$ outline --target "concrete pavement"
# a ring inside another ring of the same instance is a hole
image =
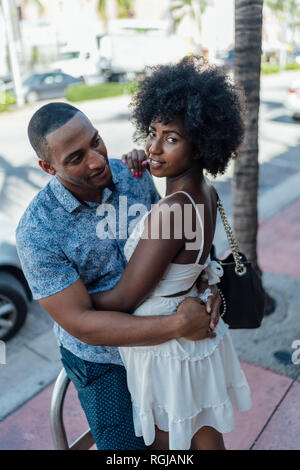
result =
[[[235,412],[235,418],[236,426],[234,430],[224,436],[226,448],[230,450],[299,450],[300,444],[300,410],[297,406],[300,390],[300,382],[252,364],[242,361],[241,364],[251,388],[253,405],[251,410],[244,412]],[[53,450],[49,421],[49,405],[54,384],[50,384],[45,390],[3,421],[0,425],[0,449],[11,450]],[[69,445],[89,427],[80,406],[76,391],[71,383],[67,393],[64,408],[64,421]]]

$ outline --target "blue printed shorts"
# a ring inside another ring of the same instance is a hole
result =
[[[98,450],[147,450],[143,439],[135,436],[132,414],[132,407],[130,394],[127,387],[126,375],[126,371],[123,366],[112,364],[97,363],[86,361],[76,356],[68,350],[62,347],[60,347],[62,362],[69,378],[70,378],[77,390],[79,399],[86,416]]]

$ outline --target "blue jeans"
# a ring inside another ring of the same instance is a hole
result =
[[[86,361],[76,356],[67,349],[60,347],[63,365],[69,377],[77,390],[79,400],[84,411],[98,450],[147,450],[143,440],[135,436],[132,414],[132,407],[130,394],[127,387],[126,374],[125,367],[113,364],[97,363]]]

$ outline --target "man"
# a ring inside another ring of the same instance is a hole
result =
[[[211,317],[203,312],[203,307],[194,299],[186,299],[175,315],[163,316],[136,317],[123,312],[94,310],[91,297],[93,293],[109,289],[118,282],[126,263],[123,251],[126,238],[120,236],[118,220],[114,228],[107,219],[109,230],[117,230],[115,236],[99,239],[97,235],[97,228],[99,221],[98,208],[106,204],[114,207],[118,219],[121,196],[126,197],[128,206],[138,202],[143,204],[149,209],[159,198],[148,171],[137,180],[119,160],[108,160],[106,147],[98,132],[84,114],[69,104],[61,103],[51,103],[44,106],[33,115],[28,127],[29,140],[39,158],[39,167],[54,177],[35,197],[25,212],[17,228],[17,246],[23,269],[34,297],[55,321],[55,331],[65,369],[77,389],[79,398],[86,415],[98,449],[122,450],[129,449],[146,449],[143,440],[134,434],[130,396],[126,384],[126,373],[116,346],[129,345],[148,345],[160,343],[179,337],[198,339],[215,335],[207,332]],[[215,297],[213,316],[218,317],[219,299]]]

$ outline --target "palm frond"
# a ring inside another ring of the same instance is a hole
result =
[[[98,12],[101,16],[106,17],[106,0],[98,0],[97,7]]]
[[[117,0],[118,12],[118,17],[122,18],[126,18],[129,16],[133,9],[133,0]]]
[[[178,17],[173,20],[174,21],[174,25],[175,29],[176,29],[186,15],[187,13],[185,12]]]
[[[31,4],[29,3],[36,4],[38,6],[40,14],[41,12],[42,14],[45,10],[45,7],[42,2],[41,0],[24,0],[25,5]]]
[[[275,0],[277,1],[268,0],[266,3],[266,5],[270,7],[272,10],[279,11],[283,11],[284,7],[283,2],[282,0]]]
[[[192,4],[192,0],[171,0],[171,4],[170,7],[171,11],[178,9],[180,9],[187,6],[191,6]]]

